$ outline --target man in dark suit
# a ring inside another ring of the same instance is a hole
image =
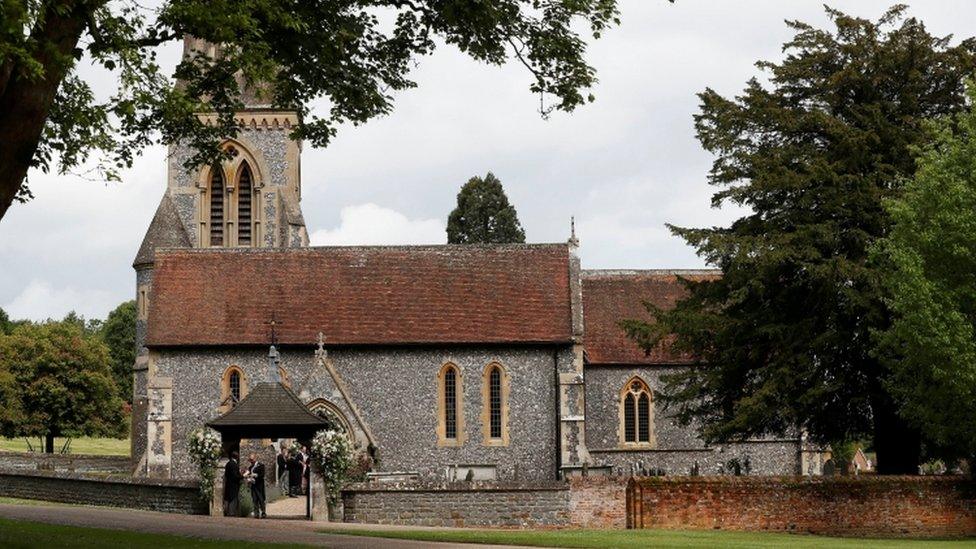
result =
[[[282,445],[282,447],[276,458],[277,484],[282,495],[288,495],[288,449]]]
[[[303,471],[303,467],[297,451],[292,451],[289,456],[288,463],[289,495],[291,497],[298,497],[301,492],[302,477]]]
[[[265,468],[264,464],[258,461],[256,453],[253,452],[248,455],[249,466],[247,476],[247,480],[250,485],[250,490],[254,511],[255,518],[266,518]]]
[[[223,503],[224,513],[225,516],[239,516],[240,509],[239,494],[242,475],[238,461],[239,455],[237,451],[233,451],[225,467]]]

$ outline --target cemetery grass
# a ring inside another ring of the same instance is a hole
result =
[[[80,437],[72,439],[69,454],[103,455],[110,456],[128,456],[130,452],[130,442],[128,438],[121,439],[105,438]],[[44,448],[37,439],[30,440],[30,446],[24,438],[0,438],[0,451],[17,452],[30,452],[32,447],[34,452],[40,452]],[[64,445],[66,439],[58,438],[55,441],[55,452],[59,452]]]
[[[624,549],[651,548],[750,548],[782,548],[795,549],[818,548],[899,549],[903,548],[944,549],[976,546],[976,540],[934,540],[841,538],[796,534],[677,530],[473,530],[462,529],[438,530],[380,530],[336,528],[319,532],[432,542],[444,542],[551,547],[605,549],[610,547]]]
[[[95,528],[55,525],[35,522],[0,519],[0,547],[9,548],[59,547],[88,548],[120,547],[136,549],[187,548],[214,549],[232,546],[238,548],[282,547],[276,545],[238,541],[216,540],[208,540],[179,536]]]

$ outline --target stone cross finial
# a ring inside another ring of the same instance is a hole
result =
[[[575,229],[575,216],[571,216],[571,235],[569,239],[569,244],[575,246],[579,246],[579,241],[576,236]]]
[[[271,345],[269,349],[268,361],[269,367],[269,378],[272,382],[279,383],[282,381],[279,374],[280,356],[275,346]]]
[[[327,352],[324,348],[324,342],[325,338],[322,332],[318,333],[317,343],[316,356],[323,358],[327,357]]]

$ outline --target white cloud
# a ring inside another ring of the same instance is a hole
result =
[[[371,203],[343,207],[340,214],[340,226],[334,229],[321,229],[313,232],[310,237],[311,245],[369,245],[392,244],[442,244],[446,241],[445,223],[437,219],[410,219],[400,212]]]
[[[12,319],[43,320],[49,318],[60,319],[72,310],[87,318],[104,318],[109,310],[115,307],[118,303],[112,292],[106,290],[90,289],[79,290],[72,287],[55,288],[50,283],[40,280],[32,280],[12,301],[4,305],[4,309]]]
[[[724,225],[742,213],[737,208],[710,209],[707,175],[713,159],[694,137],[693,116],[700,109],[696,93],[709,86],[725,96],[739,93],[749,77],[758,75],[754,60],[782,58],[781,44],[792,35],[783,19],[797,19],[820,25],[828,23],[820,1],[749,0],[738,2],[666,2],[662,0],[621,0],[622,24],[591,45],[588,58],[598,71],[597,102],[544,120],[537,114],[538,98],[527,90],[532,76],[515,62],[499,67],[475,62],[452,46],[441,47],[434,55],[423,57],[412,74],[419,87],[397,93],[394,112],[361,125],[345,124],[328,148],[304,148],[301,167],[304,216],[315,244],[444,243],[444,224],[460,187],[469,177],[491,171],[501,179],[531,242],[564,242],[569,235],[569,216],[576,215],[583,265],[589,268],[701,267],[704,262],[680,239],[669,234],[664,223],[695,227]],[[74,176],[30,172],[30,184],[37,198],[27,205],[15,204],[0,222],[0,303],[17,306],[13,313],[32,318],[59,316],[71,309],[102,317],[136,292],[131,263],[166,185],[166,147],[150,147],[118,184],[102,184]],[[976,16],[976,3],[971,0],[917,1],[910,11],[938,35],[956,32],[958,40],[974,33],[964,23]],[[830,5],[863,17],[877,18],[893,0],[833,0]],[[114,91],[114,81],[83,60],[78,70],[102,97]],[[180,58],[180,40],[160,50],[160,61],[169,71]],[[311,105],[320,116],[328,113],[327,101]]]

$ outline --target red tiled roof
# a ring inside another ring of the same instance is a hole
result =
[[[648,301],[662,308],[672,307],[686,292],[677,277],[695,280],[718,277],[718,271],[706,270],[674,271],[583,271],[584,344],[589,364],[682,364],[691,362],[690,356],[674,355],[662,347],[655,348],[648,355],[630,338],[618,324],[621,320],[632,319],[651,320],[650,315],[641,303]]]
[[[279,343],[312,344],[321,330],[329,344],[515,343],[570,342],[572,338],[568,245],[560,245],[345,247],[262,250],[228,249],[157,251],[150,302],[147,346],[265,344],[269,343],[269,321],[275,314]]]

